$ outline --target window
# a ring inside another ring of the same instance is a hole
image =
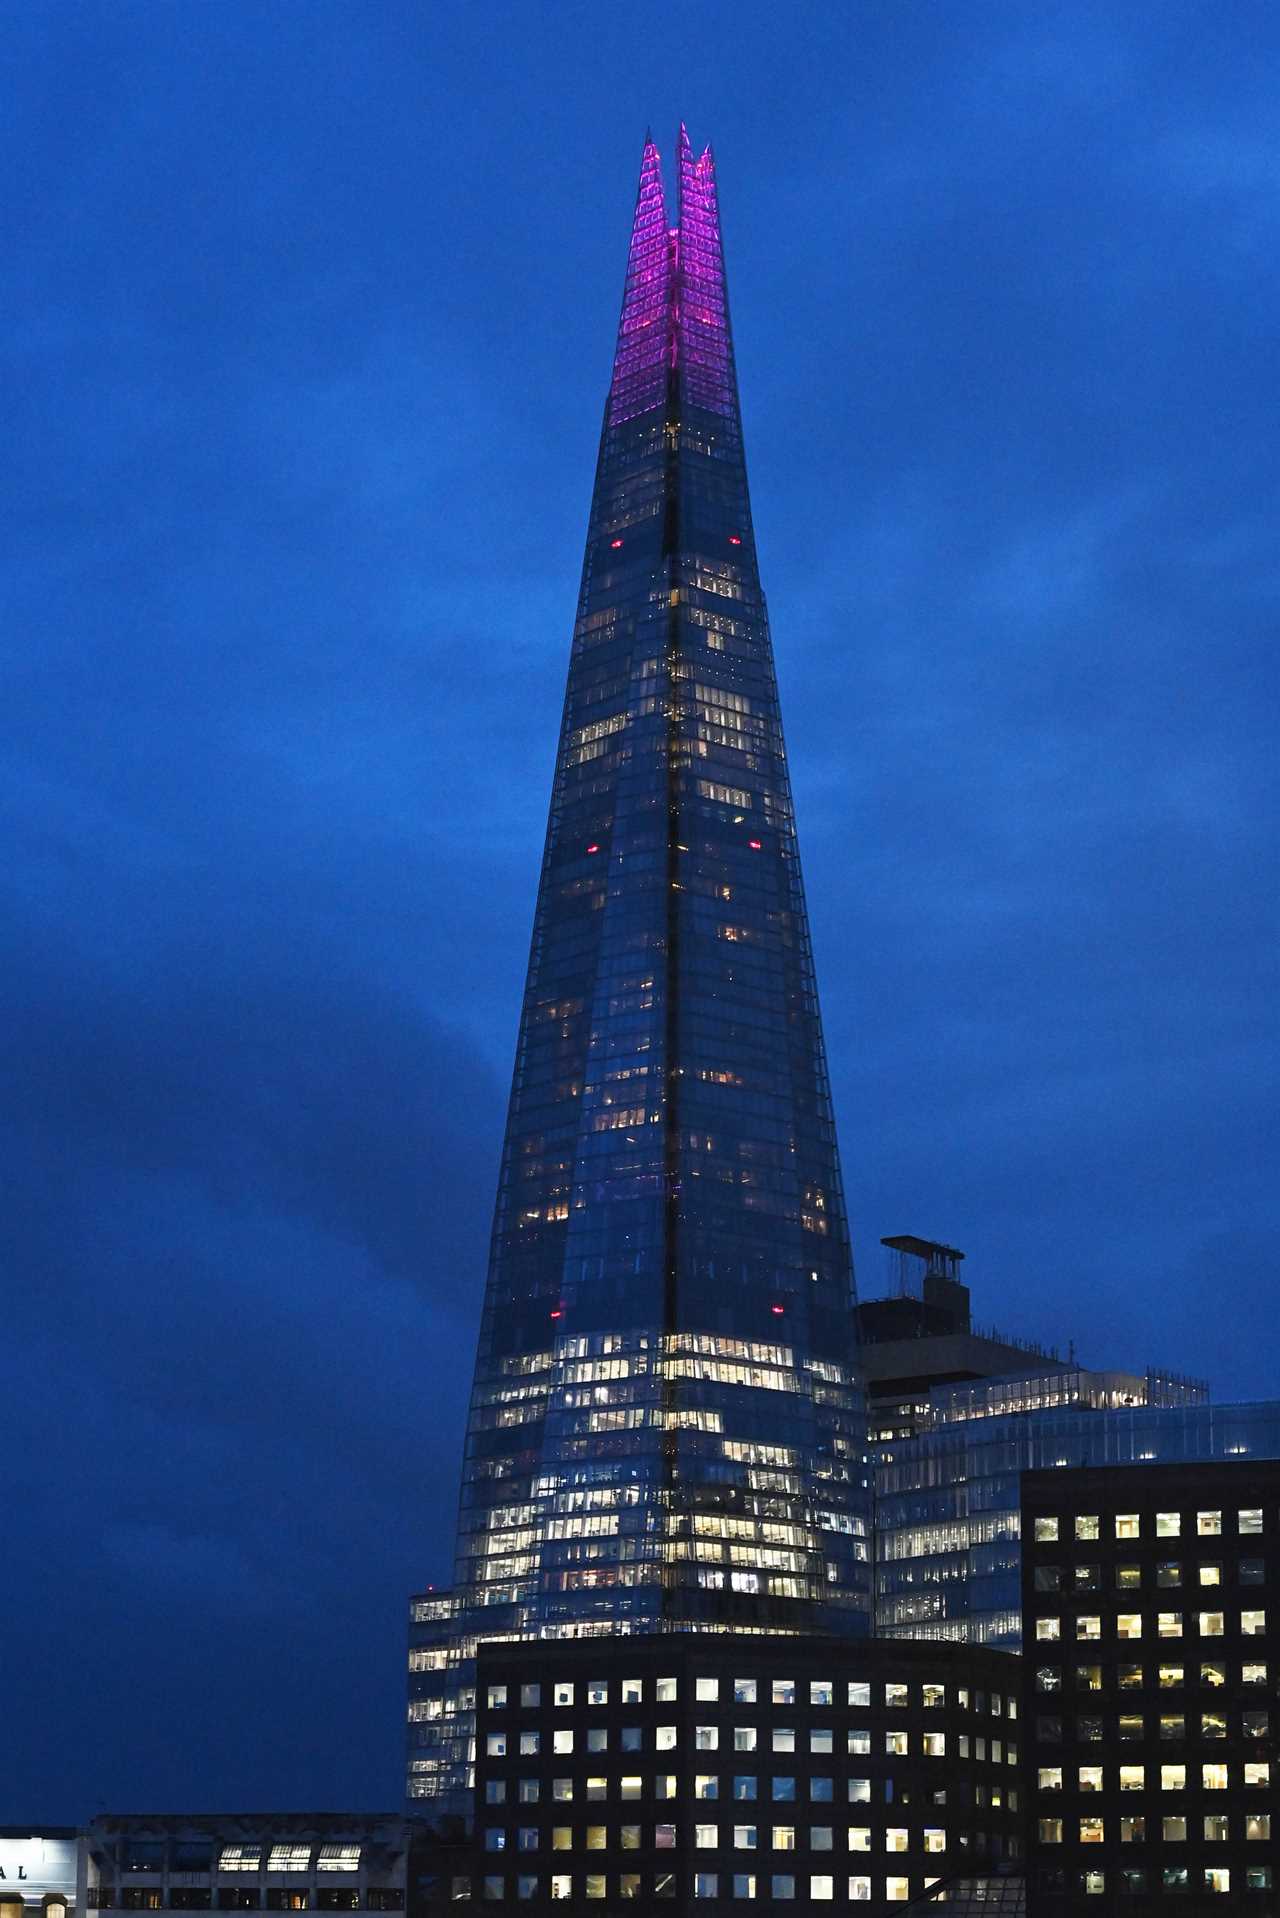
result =
[[[560,1777],[552,1780],[552,1799],[558,1802],[567,1802],[573,1799],[573,1777]]]
[[[719,1841],[719,1826],[712,1824],[695,1824],[694,1831],[695,1848],[702,1849],[713,1849],[718,1847]]]
[[[790,1900],[795,1898],[795,1876],[790,1874],[774,1874],[771,1878],[771,1895],[774,1900]]]
[[[486,1754],[490,1757],[500,1757],[506,1755],[507,1747],[507,1734],[503,1732],[493,1732],[486,1735]]]
[[[1244,1774],[1244,1783],[1246,1787],[1260,1787],[1269,1788],[1270,1780],[1270,1766],[1268,1761],[1246,1761],[1243,1768]]]
[[[1222,1534],[1222,1515],[1220,1510],[1212,1511],[1198,1511],[1197,1516],[1197,1533],[1201,1536],[1217,1536]]]
[[[487,1707],[491,1710],[502,1709],[506,1707],[508,1700],[507,1686],[503,1685],[494,1685],[487,1688]]]
[[[733,1829],[733,1843],[735,1849],[745,1849],[756,1850],[758,1843],[758,1829],[756,1825],[735,1825]]]
[[[517,1849],[524,1851],[530,1851],[539,1849],[539,1829],[535,1827],[519,1827],[517,1831]]]
[[[908,1828],[892,1827],[886,1829],[885,1836],[885,1849],[890,1852],[904,1852],[908,1849],[909,1839]]]
[[[1178,1612],[1158,1612],[1157,1617],[1157,1628],[1158,1636],[1162,1638],[1181,1638],[1183,1631],[1182,1613]]]
[[[1240,1630],[1243,1635],[1264,1635],[1266,1628],[1266,1615],[1265,1610],[1259,1609],[1241,1610],[1240,1617]]]
[[[718,1727],[711,1725],[698,1725],[695,1729],[695,1749],[699,1751],[709,1751],[718,1749]]]
[[[1117,1615],[1116,1626],[1117,1637],[1122,1640],[1131,1640],[1140,1638],[1142,1634],[1143,1622],[1141,1614],[1135,1613],[1121,1613]]]
[[[796,1827],[792,1825],[773,1825],[772,1830],[772,1848],[776,1850],[791,1851],[796,1850]]]
[[[1203,1837],[1208,1842],[1225,1842],[1229,1834],[1229,1820],[1226,1814],[1208,1813],[1203,1815]]]
[[[1061,1765],[1043,1766],[1038,1769],[1037,1783],[1040,1790],[1060,1791],[1063,1786],[1063,1771]]]
[[[718,1775],[701,1774],[695,1776],[695,1797],[704,1800],[719,1799],[719,1780]]]
[[[809,1783],[809,1795],[812,1802],[833,1802],[833,1779],[829,1776],[811,1776]]]
[[[1102,1667],[1096,1664],[1086,1664],[1076,1666],[1076,1683],[1077,1689],[1088,1691],[1100,1691],[1102,1687]]]
[[[642,1727],[622,1727],[620,1731],[620,1749],[624,1752],[630,1753],[639,1752],[642,1748]]]
[[[1092,1791],[1101,1791],[1103,1787],[1103,1767],[1099,1765],[1083,1765],[1079,1767],[1078,1778],[1079,1789],[1083,1792]]]
[[[1114,1523],[1115,1535],[1116,1539],[1137,1539],[1140,1535],[1140,1515],[1135,1513],[1116,1514]]]
[[[1162,1834],[1164,1842],[1185,1842],[1187,1835],[1187,1820],[1184,1814],[1164,1816],[1162,1820]]]
[[[676,1676],[658,1678],[655,1683],[655,1698],[658,1703],[667,1703],[676,1701],[678,1694],[678,1682]]]
[[[939,1732],[925,1732],[922,1736],[922,1746],[924,1755],[931,1757],[944,1757],[946,1753],[946,1734]],[[869,1750],[869,1738],[867,1748]]]
[[[586,1829],[585,1848],[589,1850],[604,1850],[606,1846],[606,1827],[602,1825],[588,1825]]]
[[[674,1849],[676,1841],[676,1828],[674,1823],[657,1823],[654,1828],[654,1843],[656,1849]]]
[[[636,1678],[622,1680],[621,1690],[623,1704],[643,1702],[643,1680]]]
[[[847,1701],[850,1706],[869,1708],[871,1702],[869,1681],[851,1681],[848,1686],[848,1694]]]
[[[486,1900],[503,1900],[505,1889],[505,1879],[500,1875],[494,1876],[485,1876],[483,1883],[483,1895]]]
[[[1060,1592],[1062,1585],[1061,1569],[1055,1566],[1035,1566],[1033,1573],[1033,1587],[1036,1592],[1053,1593]],[[849,1703],[862,1702],[851,1699]]]
[[[1101,1620],[1100,1615],[1079,1614],[1076,1620],[1076,1630],[1075,1635],[1077,1640],[1096,1640],[1101,1638]]]
[[[832,1876],[818,1874],[810,1876],[810,1898],[815,1901],[826,1901],[834,1898],[834,1880]]]
[[[1118,1736],[1121,1741],[1141,1740],[1144,1735],[1145,1728],[1143,1716],[1137,1713],[1121,1713],[1118,1722]]]
[[[1120,1838],[1122,1843],[1145,1843],[1145,1817],[1140,1814],[1126,1814],[1120,1818]]]
[[[1179,1537],[1181,1532],[1181,1515],[1177,1512],[1157,1512],[1156,1517],[1155,1529],[1157,1537]]]
[[[908,1707],[908,1686],[904,1683],[887,1683],[885,1687],[885,1703],[887,1707],[895,1709]]]
[[[859,1852],[869,1852],[871,1848],[871,1828],[863,1826],[850,1826],[847,1830],[848,1850]]]
[[[522,1709],[530,1709],[539,1707],[541,1703],[541,1687],[540,1683],[521,1684],[520,1693],[520,1703]]]
[[[642,1796],[643,1782],[639,1775],[623,1775],[620,1780],[620,1795],[623,1800],[636,1800]]]
[[[1122,1792],[1143,1790],[1145,1785],[1144,1765],[1140,1764],[1122,1764],[1119,1768],[1119,1785]]]
[[[772,1733],[772,1748],[774,1752],[790,1753],[795,1751],[796,1745],[794,1728],[780,1727],[774,1727]]]
[[[712,1873],[694,1873],[694,1895],[696,1899],[718,1897],[718,1889],[719,1885],[718,1874]]]
[[[1098,1515],[1076,1515],[1074,1527],[1076,1540],[1097,1540],[1100,1536],[1100,1523]]]
[[[735,1751],[754,1751],[757,1747],[757,1728],[753,1726],[739,1726],[734,1728],[733,1737]]]
[[[1181,1688],[1185,1681],[1185,1669],[1183,1665],[1172,1663],[1163,1663],[1158,1666],[1158,1684],[1161,1689],[1172,1689]]]
[[[1201,1737],[1208,1739],[1225,1739],[1227,1733],[1226,1718],[1225,1714],[1214,1712],[1205,1712],[1201,1714],[1200,1726]]]
[[[1265,1561],[1257,1558],[1242,1558],[1239,1562],[1238,1572],[1239,1582],[1243,1585],[1262,1585],[1265,1581]]]
[[[506,1781],[501,1779],[495,1780],[491,1779],[486,1781],[485,1792],[485,1803],[493,1805],[505,1802],[506,1796]]]
[[[733,1875],[733,1897],[738,1898],[754,1899],[757,1894],[757,1880],[755,1874],[738,1873]]]
[[[1056,1692],[1061,1689],[1062,1681],[1061,1668],[1054,1666],[1042,1666],[1037,1668],[1036,1675],[1036,1689],[1042,1692]]]
[[[810,1706],[831,1707],[834,1701],[834,1692],[832,1683],[828,1680],[815,1680],[810,1682]]]
[[[1203,1587],[1222,1585],[1222,1567],[1220,1563],[1203,1562],[1198,1568],[1199,1578],[1199,1584]]]
[[[1036,1542],[1056,1542],[1059,1537],[1059,1520],[1055,1517],[1037,1517],[1034,1522],[1034,1537]]]
[[[218,1868],[219,1872],[249,1872],[256,1873],[260,1870],[261,1850],[259,1844],[222,1846],[219,1855]]]
[[[870,1902],[871,1896],[871,1879],[867,1876],[858,1875],[850,1877],[848,1881],[848,1891],[850,1900],[854,1902]]]
[[[1213,1637],[1222,1636],[1224,1632],[1224,1614],[1219,1611],[1201,1611],[1198,1615],[1198,1624],[1200,1635]]]
[[[809,1839],[810,1849],[814,1851],[829,1851],[833,1849],[833,1828],[829,1826],[819,1826],[811,1825],[809,1829]]]
[[[536,1876],[526,1875],[518,1875],[516,1880],[517,1894],[517,1900],[528,1900],[536,1897],[538,1881]]]
[[[1104,1818],[1099,1815],[1085,1815],[1079,1819],[1079,1839],[1081,1843],[1103,1843],[1105,1826]]]
[[[574,1686],[572,1682],[562,1682],[555,1684],[553,1692],[554,1706],[559,1707],[573,1706],[574,1701]]]
[[[779,1802],[795,1801],[796,1797],[796,1784],[794,1776],[787,1776],[775,1775],[771,1782],[771,1796],[774,1801]]]
[[[1159,1720],[1159,1735],[1162,1740],[1181,1740],[1185,1738],[1185,1717],[1181,1714],[1163,1714]]]
[[[1245,1818],[1245,1840],[1269,1841],[1271,1837],[1271,1814],[1267,1812],[1248,1812]]]
[[[1166,1589],[1180,1587],[1182,1583],[1182,1567],[1179,1561],[1165,1561],[1158,1564],[1156,1570],[1156,1587]]]
[[[553,1731],[553,1751],[555,1755],[567,1755],[572,1753],[574,1749],[574,1733],[572,1729],[565,1729]]]
[[[1226,1667],[1221,1661],[1203,1661],[1200,1666],[1200,1683],[1202,1687],[1217,1688],[1225,1684],[1226,1676]]]
[[[733,1796],[735,1801],[743,1802],[754,1801],[757,1796],[757,1779],[755,1775],[735,1775],[733,1779]]]
[[[620,1843],[620,1849],[633,1850],[639,1849],[641,1844],[641,1827],[637,1824],[624,1824],[619,1827]]]
[[[923,1706],[927,1709],[944,1707],[946,1702],[946,1689],[944,1685],[935,1683],[925,1683],[922,1688],[922,1698]]]
[[[945,1829],[937,1827],[930,1827],[926,1826],[923,1830],[923,1846],[926,1853],[935,1854],[945,1852],[947,1844],[947,1837]]]
[[[268,1871],[302,1873],[309,1869],[311,1853],[311,1844],[286,1844],[271,1845],[267,1866]]]
[[[734,1680],[733,1693],[735,1703],[744,1704],[755,1704],[757,1700],[757,1681],[753,1678],[739,1678]]]
[[[678,1728],[674,1725],[661,1725],[655,1728],[655,1749],[662,1751],[675,1749],[678,1742]]]
[[[540,1749],[540,1732],[536,1731],[520,1731],[519,1736],[519,1743],[518,1747],[520,1755],[536,1755]]]
[[[553,1826],[552,1831],[552,1850],[572,1850],[572,1826]]]
[[[1230,1893],[1230,1868],[1221,1867],[1204,1867],[1204,1890],[1209,1893]]]
[[[719,1694],[719,1680],[714,1677],[697,1677],[695,1681],[695,1698],[697,1702],[717,1702]]]
[[[1165,1791],[1184,1790],[1186,1783],[1186,1766],[1182,1763],[1165,1763],[1160,1765],[1160,1779],[1161,1789]]]
[[[1227,1789],[1229,1768],[1226,1763],[1214,1761],[1202,1763],[1202,1785],[1205,1790]]]
[[[866,1803],[871,1801],[870,1778],[852,1778],[848,1780],[847,1796],[850,1803]]]
[[[890,1731],[885,1734],[885,1750],[887,1755],[904,1756],[908,1753],[908,1732],[904,1731]]]
[[[538,1802],[540,1794],[540,1784],[537,1779],[523,1778],[519,1781],[518,1790],[518,1801],[526,1804]]]
[[[1237,1514],[1238,1532],[1243,1535],[1260,1535],[1263,1531],[1263,1513],[1261,1508],[1241,1508]]]
[[[829,1755],[833,1753],[833,1731],[829,1728],[811,1728],[809,1739],[810,1754]]]
[[[885,1897],[887,1902],[906,1902],[909,1895],[909,1880],[904,1876],[888,1876],[885,1881]]]
[[[771,1689],[772,1704],[777,1705],[794,1705],[796,1701],[796,1691],[795,1682],[790,1679],[773,1679]]]

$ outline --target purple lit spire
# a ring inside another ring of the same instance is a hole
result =
[[[659,151],[650,137],[645,138],[609,402],[609,424],[613,426],[666,403],[672,304],[672,244],[668,231]]]
[[[726,286],[713,151],[709,144],[695,161],[685,126],[680,126],[678,172],[678,255],[679,261],[678,354],[686,403],[731,417],[737,415],[736,384],[728,319]]]

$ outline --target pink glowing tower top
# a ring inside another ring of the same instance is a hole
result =
[[[678,143],[678,224],[668,229],[660,153],[651,138],[645,137],[609,402],[609,425],[613,427],[667,404],[669,398],[731,417],[738,412],[713,151],[709,144],[695,160],[686,129],[682,123]]]

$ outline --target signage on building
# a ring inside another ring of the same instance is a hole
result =
[[[19,1893],[26,1901],[37,1902],[46,1896],[63,1897],[69,1907],[74,1905],[76,1895],[78,1841],[73,1838],[54,1838],[35,1835],[23,1838],[0,1838],[0,1895]]]

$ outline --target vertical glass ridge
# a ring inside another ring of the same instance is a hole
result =
[[[853,1273],[766,608],[757,573],[711,148],[696,158],[680,129],[677,227],[668,230],[658,149],[645,144],[611,384],[605,410],[506,1130],[463,1471],[454,1594],[416,1602],[424,1647],[448,1635],[554,1636],[666,1629],[862,1633],[869,1624],[868,1489],[853,1313]]]

